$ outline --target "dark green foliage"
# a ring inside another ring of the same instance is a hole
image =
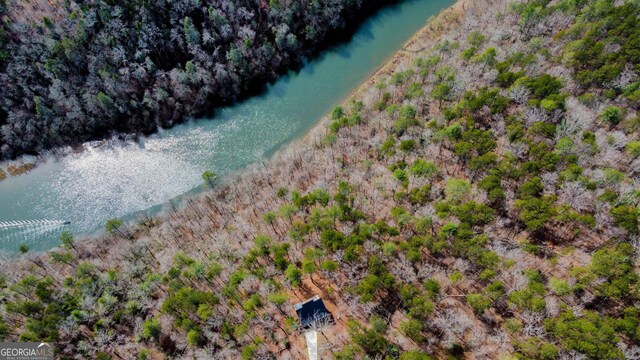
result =
[[[487,192],[487,197],[491,202],[492,206],[496,207],[502,204],[505,198],[504,192],[501,186],[501,182],[499,177],[495,175],[489,175],[480,181],[479,187]]]
[[[448,101],[451,90],[450,84],[443,83],[442,84],[438,84],[434,86],[432,90],[431,95],[434,100],[438,100],[442,101],[447,99]]]
[[[474,171],[480,171],[485,172],[491,170],[491,168],[495,167],[498,161],[498,157],[495,153],[491,152],[486,153],[472,158],[469,162],[469,168]]]
[[[634,307],[628,307],[624,309],[621,317],[615,320],[614,326],[616,330],[635,341],[640,341],[640,310]]]
[[[525,289],[513,292],[509,294],[508,298],[511,304],[521,311],[525,310],[529,310],[541,312],[545,309],[545,305],[544,296],[546,292],[540,273],[536,270],[527,270],[525,273],[529,281]]]
[[[563,56],[566,62],[576,70],[576,79],[585,86],[602,86],[610,83],[617,78],[627,64],[631,64],[637,70],[640,63],[640,23],[638,19],[640,8],[638,4],[633,2],[626,2],[619,6],[614,6],[612,2],[594,2],[584,7],[581,22],[587,26],[574,27],[577,33],[577,39],[567,44]],[[614,44],[619,46],[618,50],[614,52],[604,50],[607,44]]]
[[[422,331],[424,326],[424,322],[419,320],[413,319],[409,319],[404,321],[400,324],[399,329],[402,333],[414,341],[421,344],[425,339],[423,335],[422,336]]]
[[[535,177],[530,180],[523,182],[518,188],[518,197],[521,198],[536,197],[541,194],[543,190],[543,186],[540,177]]]
[[[403,135],[407,129],[411,127],[420,125],[419,121],[415,118],[413,116],[416,116],[414,115],[412,116],[406,116],[402,116],[395,121],[393,126],[395,135],[399,137]]]
[[[203,346],[206,342],[206,339],[205,339],[201,329],[198,327],[194,327],[187,332],[186,341],[187,339],[187,344],[192,347],[199,347]]]
[[[202,173],[202,179],[211,187],[213,187],[216,179],[217,179],[218,175],[214,172],[210,171],[206,171]]]
[[[521,210],[520,215],[520,220],[524,222],[528,231],[536,231],[544,227],[546,223],[555,214],[555,210],[552,207],[551,198],[533,198],[525,200],[518,200],[515,205]]]
[[[517,351],[518,351],[517,358],[522,360],[529,359],[552,360],[557,358],[559,354],[559,349],[554,345],[550,343],[542,341],[539,339],[534,337],[530,337],[522,341],[515,341],[514,345]]]
[[[515,54],[511,59],[496,64],[496,68],[498,71],[498,75],[496,81],[501,87],[506,88],[512,85],[515,81],[524,76],[525,76],[525,72],[522,70],[515,72],[511,71],[511,66],[519,61],[515,58]],[[523,55],[522,52],[518,54]]]
[[[142,323],[142,330],[140,336],[144,339],[150,339],[157,340],[161,333],[161,326],[157,318],[152,318]]]
[[[557,318],[545,320],[545,326],[548,333],[558,340],[561,345],[566,349],[571,350],[576,350],[586,355],[592,359],[620,359],[624,358],[623,353],[615,346],[619,339],[614,330],[613,323],[610,319],[592,311],[584,311],[581,317],[577,317],[570,311],[566,311]]]
[[[409,172],[413,175],[419,177],[427,177],[431,178],[438,175],[439,171],[438,167],[432,162],[427,161],[422,159],[416,159],[413,163],[409,168]]]
[[[480,294],[469,294],[465,297],[468,303],[474,310],[478,314],[482,314],[486,310],[491,307],[492,302],[489,298],[484,295]]]
[[[213,306],[218,304],[219,300],[213,293],[201,291],[190,287],[181,287],[175,291],[171,291],[169,295],[162,305],[162,311],[166,313],[174,316],[176,326],[184,328],[186,330],[191,330],[195,325],[191,319],[191,315],[196,313],[198,309],[201,305],[206,305]]]
[[[541,136],[547,138],[551,139],[555,136],[556,130],[556,125],[544,122],[536,122],[527,130],[533,135]]]
[[[622,243],[613,248],[598,250],[593,255],[591,266],[591,271],[596,275],[609,280],[596,286],[598,295],[608,297],[621,299],[637,297],[638,276],[634,271],[633,255],[634,253],[632,245]]]
[[[494,210],[483,204],[471,201],[461,205],[452,208],[452,213],[463,223],[470,225],[471,227],[486,224],[492,221],[494,214]]]
[[[490,89],[486,88],[481,88],[477,94],[470,91],[465,92],[459,105],[462,107],[463,111],[467,112],[472,115],[485,106],[489,107],[491,113],[494,114],[500,113],[506,110],[509,104],[509,100],[500,94],[500,90],[495,88],[494,89]]]
[[[331,198],[331,195],[323,189],[315,189],[306,195],[302,196],[297,192],[293,191],[291,195],[292,199],[292,203],[299,208],[304,208],[319,204],[323,206],[327,206]]]
[[[4,319],[0,316],[0,340],[5,340],[10,331],[9,326],[5,323]]]
[[[404,140],[400,142],[399,149],[405,152],[409,152],[413,151],[416,146],[416,141],[412,139],[408,140]]]
[[[354,320],[348,320],[347,325],[349,334],[354,343],[358,345],[365,353],[373,357],[379,357],[384,358],[385,355],[396,352],[395,346],[385,338],[384,334],[372,329],[367,329]]]
[[[301,283],[302,278],[302,274],[298,267],[293,264],[290,264],[287,268],[285,272],[285,275],[287,279],[293,287],[298,287]]]
[[[496,143],[493,136],[489,130],[482,130],[474,128],[462,132],[459,141],[454,142],[453,149],[454,153],[466,160],[472,157],[479,157],[495,149]],[[491,156],[482,160],[490,163],[495,164],[497,157]]]
[[[339,249],[344,248],[344,244],[345,236],[341,233],[337,231],[333,230],[326,230],[321,233],[321,242],[323,246],[327,249],[331,251],[335,251]]]
[[[622,120],[624,113],[623,109],[620,108],[615,106],[607,106],[600,114],[600,118],[604,121],[610,124],[615,125],[616,125]]]
[[[108,219],[104,227],[106,232],[112,235],[119,234],[121,234],[121,228],[124,223],[121,219]]]
[[[640,211],[635,207],[627,205],[620,205],[611,209],[610,213],[615,225],[624,229],[628,231],[633,234],[637,234],[639,231],[638,222],[638,218],[640,215]]]
[[[399,360],[431,360],[431,357],[430,357],[425,353],[419,350],[413,350],[402,353],[401,356],[400,354]]]
[[[409,201],[414,205],[426,205],[429,201],[431,190],[431,186],[428,184],[423,186],[411,189],[408,194]]]
[[[372,301],[379,290],[391,288],[394,285],[395,281],[394,277],[389,273],[384,264],[382,259],[376,256],[371,256],[368,261],[368,274],[357,286],[355,290],[356,293],[361,296],[362,300],[367,301]]]
[[[548,74],[544,74],[534,77],[524,77],[519,79],[515,84],[520,84],[526,87],[531,93],[532,97],[533,97],[539,100],[550,97],[551,95],[555,95],[559,94],[563,86],[561,80]]]
[[[400,289],[398,293],[404,307],[407,311],[408,315],[417,319],[426,319],[427,316],[432,313],[434,309],[434,305],[432,301],[434,297],[432,292],[427,292],[427,294],[423,294],[420,288],[410,284],[405,284]]]

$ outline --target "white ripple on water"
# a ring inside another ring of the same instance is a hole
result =
[[[21,244],[25,244],[31,247],[38,244],[41,238],[55,231],[60,229],[64,226],[64,222],[60,221],[38,221],[34,220],[28,225],[6,227],[0,226],[0,243],[4,244],[5,247],[16,248]],[[0,262],[2,262],[3,255],[0,250]]]
[[[126,143],[93,148],[76,155],[65,158],[64,171],[54,173],[48,184],[44,184],[39,193],[45,197],[41,202],[49,207],[45,210],[54,214],[66,214],[75,229],[82,231],[90,231],[98,224],[110,218],[121,217],[133,211],[143,210],[162,203],[168,199],[185,193],[200,183],[201,170],[183,160],[162,151],[154,151],[134,143]]]

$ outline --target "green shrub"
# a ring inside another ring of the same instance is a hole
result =
[[[630,141],[626,146],[626,150],[629,157],[635,158],[639,156],[640,156],[640,141]]]
[[[566,311],[557,318],[545,320],[545,326],[548,333],[556,339],[566,350],[575,350],[586,355],[590,358],[595,359],[623,359],[624,355],[616,346],[619,340],[617,336],[610,320],[593,311],[584,311],[582,317],[577,317],[570,311]]]
[[[399,329],[402,333],[416,342],[419,343],[423,342],[425,339],[422,334],[423,326],[423,322],[415,319],[409,319],[404,321],[399,325]]]
[[[192,347],[199,347],[203,346],[206,342],[204,337],[202,334],[201,330],[198,328],[194,328],[190,330],[189,330],[186,336],[187,344]]]
[[[520,310],[530,310],[540,312],[544,310],[546,306],[544,298],[546,291],[544,284],[541,281],[541,276],[537,270],[533,271],[527,270],[525,273],[529,280],[525,289],[511,292],[508,297],[509,302]]]
[[[140,333],[141,338],[151,340],[149,339],[157,340],[161,333],[161,326],[157,318],[152,318],[145,321],[142,325],[141,335]]]
[[[429,356],[425,353],[419,350],[411,350],[406,352],[405,352],[400,355],[399,360],[431,360],[431,357]]]
[[[482,45],[487,40],[486,36],[481,33],[477,31],[472,31],[467,37],[467,41],[471,46],[478,47]]]
[[[518,340],[514,342],[514,345],[519,354],[524,355],[523,360],[524,358],[533,359],[548,360],[552,360],[557,358],[559,354],[559,350],[556,346],[552,344],[533,337],[529,337],[523,341]]]
[[[597,294],[603,297],[608,297],[620,299],[630,297],[634,298],[637,297],[638,276],[635,272],[633,258],[634,251],[632,246],[627,243],[620,243],[616,247],[598,250],[593,255],[590,270],[597,276],[609,280],[596,286]]]
[[[614,225],[622,228],[628,231],[633,234],[637,234],[639,232],[638,223],[638,217],[640,214],[638,208],[628,205],[620,205],[615,207],[610,210],[610,214],[613,219]]]
[[[502,326],[508,333],[513,334],[519,332],[522,328],[522,322],[516,318],[508,318],[510,319],[506,319],[502,325]]]
[[[402,186],[406,188],[407,187],[409,183],[409,179],[405,171],[401,169],[397,169],[393,171],[393,176],[396,180],[400,182]]]
[[[561,296],[569,294],[572,292],[571,286],[565,280],[556,278],[551,278],[549,281],[549,286],[554,293]]]
[[[492,304],[492,300],[486,296],[482,294],[467,294],[466,299],[469,304],[474,310],[478,314],[482,314],[486,310],[490,308]]]
[[[293,264],[290,264],[287,268],[285,272],[285,275],[287,279],[293,287],[298,287],[301,283],[302,274],[298,267]]]
[[[470,194],[471,190],[471,185],[469,181],[465,179],[459,179],[451,178],[446,181],[445,188],[445,192],[447,199],[455,203],[458,203],[464,200]]]
[[[401,141],[399,146],[400,150],[404,151],[405,152],[410,152],[414,150],[416,146],[416,141],[412,139],[408,139],[410,140],[403,140]]]
[[[622,120],[624,115],[624,111],[620,108],[616,106],[610,105],[605,108],[599,115],[601,119],[612,125],[616,125]]]
[[[413,175],[419,177],[432,177],[438,174],[439,170],[437,166],[432,162],[429,162],[423,159],[416,159],[413,163],[409,168],[409,172]]]
[[[520,211],[519,218],[525,225],[528,231],[534,232],[540,230],[546,225],[547,221],[555,216],[556,212],[553,206],[555,199],[552,197],[545,196],[541,198],[530,197],[522,200],[517,200],[515,204]]]
[[[445,83],[441,83],[434,86],[431,92],[431,97],[435,100],[443,101],[444,100],[448,100],[450,96],[451,90],[451,86]]]

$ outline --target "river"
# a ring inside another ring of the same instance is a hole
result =
[[[380,10],[361,25],[351,40],[330,49],[306,64],[297,72],[290,72],[269,86],[263,94],[216,111],[212,118],[192,120],[137,141],[109,141],[99,145],[87,143],[85,151],[58,159],[49,159],[29,173],[0,182],[0,251],[5,255],[15,254],[21,243],[36,251],[42,251],[58,245],[60,232],[68,229],[76,234],[90,235],[101,231],[106,220],[113,218],[132,219],[142,213],[157,214],[168,201],[187,193],[193,194],[203,188],[201,174],[208,169],[222,176],[269,157],[280,148],[304,134],[388,59],[431,17],[455,1],[451,0],[407,0]]]

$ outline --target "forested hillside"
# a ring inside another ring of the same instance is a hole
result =
[[[637,1],[541,0],[527,1],[461,1],[415,38],[387,67],[302,141],[268,163],[258,165],[220,183],[211,172],[202,177],[213,189],[202,197],[168,209],[164,217],[128,226],[117,220],[108,221],[104,238],[82,242],[65,233],[60,248],[43,255],[26,252],[22,260],[3,265],[1,337],[12,340],[55,341],[60,358],[147,359],[169,357],[237,359],[306,359],[304,337],[296,321],[293,303],[320,294],[335,318],[335,323],[315,322],[322,359],[639,359],[640,351],[639,203],[640,199],[639,72],[640,5]]]
[[[151,133],[160,127],[169,127],[187,116],[199,115],[217,105],[231,102],[258,89],[287,69],[298,65],[304,56],[311,55],[328,42],[344,36],[373,9],[385,1],[379,0],[334,0],[312,1],[303,0],[239,1],[218,0],[144,1],[31,1],[3,0],[0,4],[0,129],[0,159],[100,138],[113,133]]]

